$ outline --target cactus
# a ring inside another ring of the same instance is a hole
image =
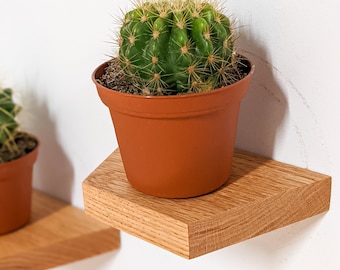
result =
[[[228,70],[234,70],[236,63],[236,55],[234,51],[233,38],[230,21],[214,3],[208,0],[150,0],[148,1],[140,1],[136,4],[134,9],[126,13],[119,34],[119,56],[121,68],[125,74],[144,95],[156,95],[186,93],[208,91],[234,82],[233,71],[228,76]]]
[[[10,88],[2,89],[0,88],[0,151],[14,152],[18,151],[15,141],[18,132],[17,130],[19,125],[15,119],[15,118],[20,111],[21,107],[13,102],[12,94],[12,90]]]

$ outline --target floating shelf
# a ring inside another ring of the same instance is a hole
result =
[[[83,211],[77,208],[71,206],[64,202],[49,196],[41,191],[34,190],[32,196],[32,210],[30,222],[24,227],[11,233],[0,236],[0,269],[45,269],[69,263],[104,253],[118,248],[120,244],[120,232],[85,215]]]
[[[304,169],[278,162],[251,153],[235,150],[232,175],[224,186],[211,194],[188,199],[165,199],[148,196],[137,191],[130,186],[126,177],[118,148],[83,182],[83,192],[85,204],[85,213],[94,218],[106,224],[147,241],[181,256],[190,259],[262,234],[321,213],[328,210],[330,203],[331,177]]]

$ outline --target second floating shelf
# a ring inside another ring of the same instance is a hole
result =
[[[22,228],[10,233],[0,236],[0,269],[46,269],[77,261],[117,249],[120,247],[120,232],[85,215],[83,211],[68,204],[47,194],[37,190],[33,190],[32,199],[32,209],[30,222]]]
[[[83,182],[83,190],[85,209],[85,213],[108,225],[138,237],[186,258],[193,258],[256,236],[321,213],[329,209],[330,201],[331,177],[304,169],[278,162],[256,155],[241,151],[236,151],[233,160],[233,169],[231,177],[223,187],[208,195],[187,199],[161,199],[143,194],[130,187],[126,177],[118,148]]]

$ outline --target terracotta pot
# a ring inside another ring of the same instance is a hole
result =
[[[94,71],[92,78],[102,101],[110,110],[123,163],[128,181],[135,189],[150,195],[167,198],[186,198],[205,194],[215,190],[225,183],[231,172],[232,159],[236,134],[240,102],[246,93],[255,67],[249,62],[249,72],[247,76],[238,82],[232,85],[204,93],[170,96],[142,96],[117,92],[102,86],[96,81],[103,73],[107,63],[102,64]]]
[[[38,145],[34,150],[23,157],[6,163],[0,164],[0,234],[8,233],[21,227],[27,223],[30,219],[31,207],[32,179],[33,165],[37,158],[38,150]]]

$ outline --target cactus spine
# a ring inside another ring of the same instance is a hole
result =
[[[208,0],[150,0],[137,3],[134,9],[126,13],[120,31],[119,46],[119,57],[123,71],[133,83],[137,87],[146,95],[155,95],[200,92],[207,91],[233,82],[232,76],[227,76],[227,71],[235,67],[235,55],[230,21],[214,3]]]
[[[15,143],[15,139],[18,132],[17,129],[19,125],[15,119],[15,118],[20,111],[21,107],[13,102],[12,94],[12,90],[10,88],[2,89],[0,87],[0,150],[3,151],[16,152],[18,148]]]

